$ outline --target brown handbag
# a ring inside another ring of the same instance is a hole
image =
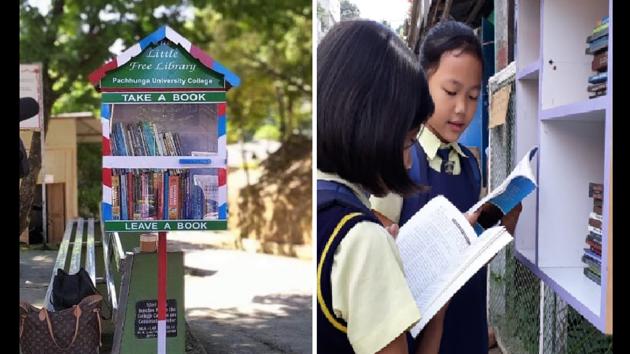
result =
[[[96,294],[85,297],[76,305],[60,311],[50,312],[45,308],[39,309],[25,302],[20,302],[20,345],[23,354],[38,354],[42,353],[57,354],[83,354],[98,353],[101,345],[101,325],[100,314],[102,299],[101,295]]]

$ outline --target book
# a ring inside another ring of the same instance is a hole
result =
[[[601,244],[598,244],[597,242],[589,240],[586,240],[587,243],[590,247],[591,251],[592,251],[596,254],[601,257]]]
[[[440,195],[432,199],[401,227],[396,240],[408,285],[422,316],[419,322],[411,328],[411,333],[415,338],[429,321],[466,282],[484,266],[504,247],[514,239],[503,226],[490,227],[478,236],[476,232],[461,212],[444,197]]]
[[[601,268],[601,264],[597,262],[591,258],[586,256],[587,255],[583,255],[582,258],[582,262],[590,267]]]
[[[585,49],[586,54],[595,54],[608,48],[608,35],[605,35],[595,40],[594,41],[589,43],[589,46]]]
[[[589,185],[589,197],[593,197],[597,194],[599,194],[603,193],[603,184],[599,183],[590,182]]]
[[[203,215],[203,219],[218,219],[217,201],[218,199],[218,176],[214,175],[194,175],[193,180],[194,185],[201,187],[204,195]]]
[[[487,203],[490,207],[485,209],[479,217],[475,227],[478,233],[489,227],[496,225],[503,217],[533,191],[536,189],[537,185],[530,163],[539,148],[533,146],[525,155],[503,182],[492,191],[470,208],[467,212],[472,213],[476,211]]]
[[[175,220],[179,219],[180,207],[180,197],[179,192],[180,190],[179,175],[170,175],[168,183],[169,184],[168,201],[168,219]]]
[[[602,229],[601,228],[602,222],[599,220],[593,218],[589,218],[589,222],[588,220],[589,225],[594,227]]]
[[[593,71],[597,71],[599,72],[603,71],[607,69],[608,54],[608,50],[602,52],[595,55],[594,54],[593,60],[591,64],[591,68]]]
[[[596,31],[592,32],[592,34],[587,37],[586,42],[586,43],[590,43],[600,38],[605,35],[608,35],[608,26],[604,27],[602,27],[602,28]]]
[[[119,176],[113,174],[112,179],[111,193],[112,197],[112,219],[115,220],[120,220],[121,218],[121,212],[119,196]]]
[[[596,274],[589,268],[584,268],[584,274],[590,279],[599,285],[601,285],[601,277]]]
[[[588,234],[586,240],[588,241],[592,241],[596,243],[601,246],[601,240],[602,242],[601,236],[594,234]]]
[[[606,91],[596,91],[598,92],[594,92],[590,94],[589,95],[589,99],[598,98],[596,97],[604,96],[606,95]]]
[[[607,78],[607,72],[601,72],[603,73],[599,73],[589,76],[588,81],[589,83],[594,84],[605,82],[606,82]]]
[[[602,231],[601,228],[594,227],[589,225],[588,228],[589,233],[594,234],[601,236],[602,235]]]
[[[594,251],[589,248],[585,248],[584,251],[585,256],[586,256],[592,259],[598,263],[601,264],[601,255],[596,254]]]
[[[588,85],[587,90],[589,92],[595,92],[604,90],[605,91],[607,87],[607,83],[606,82],[602,82],[604,83],[592,84]]]

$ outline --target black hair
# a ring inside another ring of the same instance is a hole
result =
[[[423,38],[419,53],[421,65],[426,72],[430,72],[437,70],[442,55],[446,52],[457,50],[471,54],[477,57],[481,63],[483,68],[483,57],[481,43],[479,39],[472,28],[462,22],[450,20],[440,22],[430,29]]]
[[[429,93],[427,81],[418,59],[395,33],[377,22],[366,20],[354,20],[337,23],[320,42],[317,52],[317,168],[322,171],[335,174],[352,183],[357,183],[369,192],[378,196],[393,192],[405,195],[423,189],[409,179],[403,160],[404,141],[407,133],[420,127],[433,112],[434,105]]]

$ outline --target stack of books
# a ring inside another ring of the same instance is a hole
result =
[[[156,125],[152,122],[145,121],[141,122],[127,123],[118,122],[113,124],[111,138],[113,156],[182,156],[184,152],[182,151],[180,139],[178,133],[166,132],[158,132]]]
[[[194,220],[218,218],[218,175],[193,173],[188,169],[179,171],[170,169],[164,170],[134,169],[113,169],[112,182],[112,220],[171,220],[190,219]]]
[[[586,42],[588,46],[586,49],[586,54],[594,56],[591,64],[591,68],[595,73],[589,77],[588,82],[589,84],[587,89],[589,93],[589,98],[593,98],[606,95],[607,87],[607,73],[608,51],[608,30],[609,26],[608,21],[608,16],[605,16],[597,23],[591,34],[587,37]]]
[[[589,195],[593,200],[593,209],[589,216],[588,223],[588,234],[586,238],[587,248],[584,248],[584,255],[581,257],[583,262],[586,266],[583,271],[585,276],[596,283],[601,285],[601,265],[602,243],[602,214],[603,192],[603,185],[598,183],[589,183]]]

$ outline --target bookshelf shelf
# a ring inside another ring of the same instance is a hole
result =
[[[604,334],[612,333],[612,188],[612,25],[611,0],[549,0],[531,1],[519,0],[517,4],[517,31],[516,40],[517,79],[515,83],[516,105],[516,156],[520,157],[534,145],[540,146],[533,169],[539,185],[536,194],[523,200],[523,209],[515,233],[515,251],[518,259]],[[589,99],[590,90],[598,90],[590,79],[596,73],[594,55],[585,53],[588,36],[595,36],[595,27],[608,15],[608,50],[607,66],[597,70],[608,75],[603,84],[608,89],[600,96]],[[584,249],[593,250],[585,240],[589,232],[589,219],[594,213],[601,218],[599,268],[601,285],[585,276]],[[589,195],[589,187],[592,182],[602,187],[597,213],[595,199]]]
[[[168,168],[175,169],[198,168],[225,168],[225,158],[220,158],[216,156],[103,156],[103,167],[108,168],[144,168],[148,169],[158,168],[163,169]]]
[[[536,59],[535,61],[525,66],[520,70],[517,71],[516,75],[516,79],[519,80],[538,80],[539,76],[540,66],[540,59]]]
[[[596,98],[552,108],[543,110],[541,114],[541,120],[564,120],[587,121],[598,121],[603,122],[605,118],[605,112],[609,99],[607,96],[601,96]]]

